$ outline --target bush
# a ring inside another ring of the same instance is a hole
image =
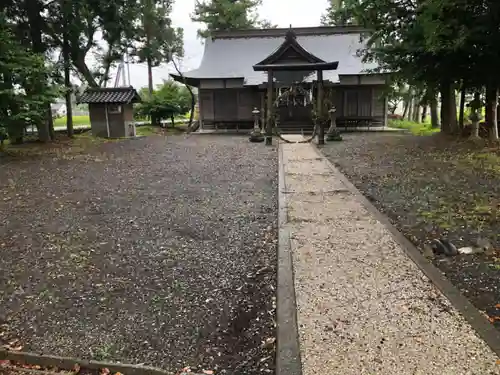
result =
[[[158,121],[165,120],[184,115],[190,111],[191,107],[191,97],[187,89],[173,81],[164,81],[153,93],[151,98],[147,89],[140,90],[143,101],[136,109],[136,117],[141,118],[148,118],[155,117]]]
[[[488,139],[489,137],[491,126],[490,126],[484,122],[480,122],[479,125],[479,137],[481,138]],[[470,122],[469,124],[465,124],[465,125],[462,131],[462,136],[465,137],[470,137],[472,133],[472,125]]]
[[[0,127],[0,143],[4,144],[3,143],[7,138],[8,140],[8,135],[7,131],[4,127]]]
[[[432,128],[431,124],[427,123],[418,123],[406,120],[389,120],[389,127],[401,129],[405,129],[409,131],[415,135],[430,135],[440,131],[440,129]]]

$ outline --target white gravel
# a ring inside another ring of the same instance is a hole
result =
[[[434,286],[398,245],[388,230],[370,213],[366,210],[356,196],[348,192],[339,178],[340,173],[309,144],[282,144],[289,226],[291,231],[301,353],[304,375],[323,374],[361,375],[450,374],[500,374],[500,367],[495,362],[499,359],[450,303]]]

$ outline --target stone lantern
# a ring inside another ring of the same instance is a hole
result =
[[[264,141],[264,137],[261,132],[261,130],[259,124],[259,118],[260,112],[255,106],[252,112],[252,113],[254,120],[254,126],[249,138],[250,142],[262,142]]]
[[[481,101],[480,94],[476,92],[474,95],[474,99],[466,105],[471,109],[471,114],[468,116],[472,123],[472,129],[471,138],[479,138],[479,124],[482,119],[481,110],[484,105],[485,104]]]
[[[333,105],[332,107],[329,111],[330,121],[330,126],[327,133],[327,141],[342,141],[342,138],[339,131],[336,126],[336,109]]]

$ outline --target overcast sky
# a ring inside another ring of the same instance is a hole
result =
[[[325,10],[327,6],[327,0],[263,0],[263,4],[259,10],[259,14],[260,18],[269,20],[280,27],[298,26],[315,26],[319,25],[321,15]],[[201,25],[190,21],[190,15],[194,9],[195,0],[176,0],[173,8],[172,19],[174,26],[184,28],[184,34],[185,58],[181,69],[184,71],[197,68],[203,55],[203,48],[202,41],[197,38],[197,30]],[[147,85],[147,69],[145,64],[137,65],[130,64],[131,82],[132,86],[139,88]],[[154,69],[154,84],[160,84],[163,79],[168,79],[169,70],[169,66],[161,66]]]

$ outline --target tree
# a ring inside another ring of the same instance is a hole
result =
[[[257,24],[259,29],[273,29],[278,28],[278,25],[272,23],[271,21],[267,20],[259,20]]]
[[[262,0],[197,0],[195,4],[195,11],[191,16],[192,22],[200,22],[205,24],[205,28],[198,30],[198,35],[203,38],[207,38],[215,31],[225,31],[237,29],[251,29],[263,26],[272,26],[268,21],[259,21],[256,11],[258,6],[262,4]]]
[[[72,111],[72,107],[71,98],[72,90],[70,75],[71,77],[71,69],[70,46],[69,41],[71,30],[71,25],[73,21],[73,15],[70,0],[60,0],[64,18],[63,21],[63,43],[62,50],[64,70],[65,102],[66,100],[66,120],[67,134],[70,139],[74,135]]]
[[[149,89],[141,89],[140,94],[143,99],[143,103],[139,106],[138,111],[139,115],[144,116],[156,117],[159,121],[163,119],[169,119],[172,121],[172,125],[175,125],[175,117],[177,116],[186,114],[191,109],[191,96],[186,88],[171,80],[167,81],[164,81],[162,85],[158,85],[156,90],[153,91],[153,95],[150,95]]]
[[[67,32],[70,58],[75,72],[88,86],[97,87],[105,85],[109,79],[109,73],[111,69],[122,57],[137,39],[139,34],[139,27],[142,16],[142,9],[137,0],[110,0],[106,1],[88,0],[68,0],[67,9],[63,9],[64,1],[44,1],[43,14],[47,39],[51,42],[54,49],[62,50],[64,46],[64,32]],[[88,63],[88,56],[91,52],[97,60],[97,69],[93,69]],[[71,17],[71,25],[66,31],[64,26],[67,22],[66,14],[69,9],[72,15],[78,15],[78,17]]]
[[[433,93],[440,92],[442,103],[442,131],[449,133],[457,133],[457,122],[455,96],[455,87],[458,79],[466,68],[468,61],[463,50],[446,50],[429,48],[429,31],[428,18],[424,16],[427,4],[433,0],[402,2],[398,0],[346,0],[343,5],[346,11],[371,32],[365,36],[367,40],[367,47],[360,52],[365,61],[376,61],[379,66],[379,71],[391,72],[393,77],[404,82],[413,88],[418,88],[422,93],[425,89]]]
[[[17,39],[14,32],[15,26],[8,22],[6,13],[0,13],[0,122],[5,128],[10,139],[15,143],[21,143],[23,139],[24,128],[28,125],[34,125],[38,126],[46,120],[47,114],[46,109],[48,104],[56,97],[57,93],[54,88],[46,85],[50,72],[45,62],[43,54],[34,53]]]
[[[498,42],[500,35],[500,2],[493,0],[413,0],[406,1],[394,0],[345,0],[332,2],[322,22],[329,24],[339,24],[338,16],[343,14],[349,17],[340,18],[342,22],[351,19],[370,30],[368,38],[368,47],[361,52],[365,60],[373,60],[378,62],[381,71],[389,71],[394,76],[424,93],[431,108],[431,117],[436,125],[436,98],[439,91],[441,102],[441,132],[453,134],[461,132],[462,114],[460,123],[457,119],[457,109],[456,92],[461,87],[463,101],[465,90],[477,90],[486,92],[486,120],[492,130],[491,138],[498,139],[497,121],[500,80],[496,67],[500,64],[500,46]]]
[[[355,12],[352,11],[356,5],[355,0],[329,0],[329,4],[327,8],[326,13],[321,16],[321,24],[325,26],[341,26],[353,24],[357,24],[358,20],[356,17]]]
[[[140,62],[146,62],[148,70],[148,85],[150,96],[152,96],[154,90],[152,68],[161,64],[170,62],[172,55],[183,56],[183,30],[179,28],[173,28],[170,16],[172,9],[172,0],[141,0],[143,16],[142,23],[142,28],[138,30],[137,46],[133,54],[138,56]],[[153,116],[152,123],[157,124],[157,119]]]
[[[393,82],[393,84],[388,87],[386,91],[386,95],[388,102],[388,109],[393,115],[397,109],[400,103],[404,102],[406,103],[408,96],[408,88],[404,84],[400,83]]]
[[[497,72],[497,67],[500,62],[500,47],[498,43],[500,36],[500,4],[493,0],[461,0],[457,1],[445,0],[427,0],[421,16],[426,26],[426,47],[439,54],[460,57],[459,74],[455,74],[453,78],[457,85],[466,83],[469,88],[481,89],[486,87],[486,120],[492,130],[490,135],[492,139],[498,139],[498,121],[497,117],[498,97],[498,89],[500,85],[500,78]]]
[[[188,85],[187,81],[184,76],[179,67],[179,64],[175,61],[178,57],[174,55],[172,55],[172,63],[176,71],[181,78],[186,89],[189,93],[191,101],[190,114],[189,120],[188,129],[189,132],[198,130],[199,123],[196,124],[198,125],[193,126],[193,122],[196,102],[196,98],[194,93],[192,87]]]

